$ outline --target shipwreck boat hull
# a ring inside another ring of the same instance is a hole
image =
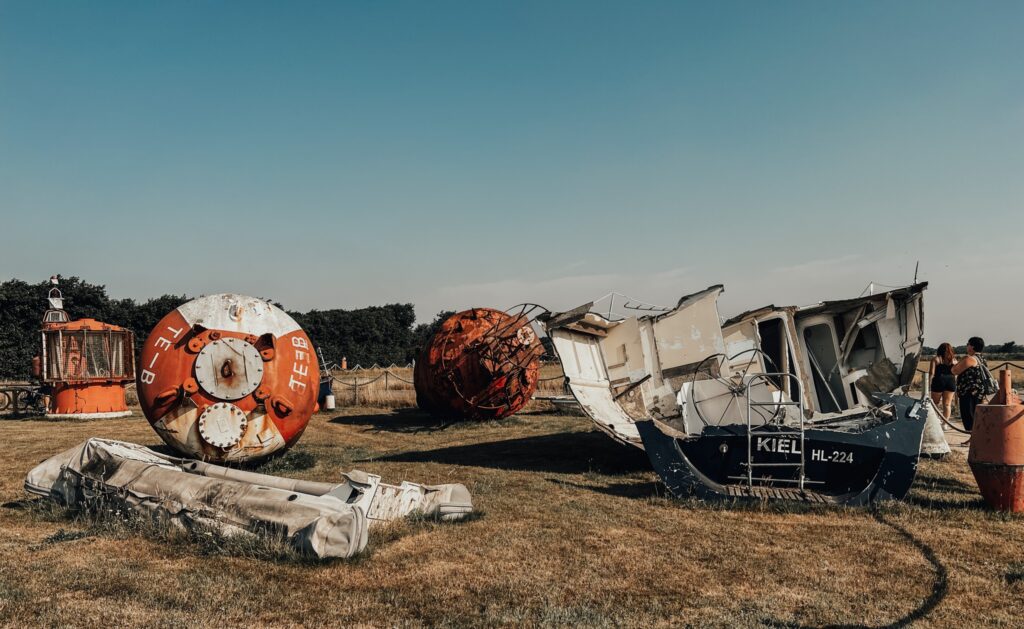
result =
[[[758,426],[749,438],[755,465],[755,484],[747,483],[748,438],[747,427],[741,425],[709,426],[698,436],[680,438],[665,433],[652,421],[637,421],[636,425],[652,465],[672,493],[678,497],[694,496],[707,500],[780,498],[856,506],[905,497],[913,482],[919,458],[926,413],[919,400],[903,396],[885,396],[893,405],[894,418],[864,429],[855,431],[826,428],[806,428],[802,442],[791,426]],[[805,459],[804,490],[800,489],[798,481],[801,451]]]

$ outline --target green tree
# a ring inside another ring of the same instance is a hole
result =
[[[413,304],[388,304],[353,310],[332,309],[289,313],[303,328],[329,361],[339,362],[345,356],[351,364],[403,364],[413,359],[417,352],[449,313],[440,313],[433,323],[415,327],[415,314]],[[32,284],[16,279],[0,283],[0,378],[21,380],[29,377],[32,357],[39,354],[41,321],[47,306],[46,297],[51,286],[48,281]],[[72,319],[90,318],[127,328],[135,333],[137,351],[150,332],[163,317],[189,299],[184,295],[165,295],[139,303],[132,299],[110,299],[103,285],[91,284],[77,277],[61,278],[59,287],[64,295],[64,308]]]
[[[406,361],[410,362],[416,359],[446,319],[455,314],[455,311],[444,310],[438,313],[432,322],[420,324],[415,327],[412,334],[413,340],[409,348],[409,352]]]

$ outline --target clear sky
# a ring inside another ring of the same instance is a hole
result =
[[[714,283],[724,283],[723,315],[766,303],[796,304],[857,295],[870,282],[906,284],[920,260],[920,278],[932,282],[926,301],[929,344],[981,334],[991,342],[1024,338],[1024,2],[412,2],[0,2],[0,277],[40,281],[53,273],[82,276],[121,298],[234,291],[270,297],[295,310],[413,301],[421,321],[444,309],[535,301],[558,310],[616,290],[659,304]]]

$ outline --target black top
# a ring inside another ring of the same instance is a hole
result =
[[[952,366],[947,364],[941,363],[935,363],[935,376],[938,377],[939,376],[952,375]]]

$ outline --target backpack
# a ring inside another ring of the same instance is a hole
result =
[[[974,357],[977,359],[982,372],[982,395],[987,396],[994,395],[999,389],[998,383],[993,376],[990,371],[985,360],[979,354]]]

